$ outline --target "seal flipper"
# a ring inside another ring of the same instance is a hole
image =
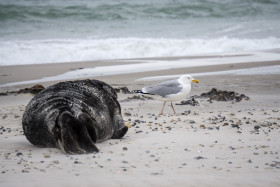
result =
[[[94,143],[96,143],[97,139],[97,131],[95,126],[97,125],[96,121],[93,120],[88,114],[84,113],[83,113],[79,115],[79,119],[86,127],[91,138]]]
[[[87,152],[81,148],[76,140],[77,138],[77,134],[75,133],[74,132],[73,126],[71,124],[75,123],[76,120],[74,116],[72,116],[72,114],[68,112],[63,112],[59,117],[57,123],[57,124],[53,131],[56,139],[58,143],[58,147],[62,149],[65,153],[74,154],[84,154]]]
[[[112,139],[119,139],[123,137],[126,133],[128,131],[128,127],[126,126],[124,126],[120,128],[113,134]]]
[[[64,112],[59,115],[56,129],[54,129],[54,135],[55,135],[57,139],[58,145],[64,152],[71,154],[81,154],[94,152],[98,152],[98,150],[91,138],[91,137],[86,126],[82,121],[78,119],[69,112]],[[60,137],[59,134],[59,129],[60,131]]]

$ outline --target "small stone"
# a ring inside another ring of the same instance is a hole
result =
[[[205,129],[207,127],[203,124],[201,124],[200,127],[201,128]]]
[[[2,115],[2,119],[6,119],[8,116],[6,113],[3,117]]]
[[[198,156],[193,159],[197,160],[205,159],[207,158],[200,156]]]
[[[255,125],[254,128],[256,130],[258,130],[260,127],[261,126]]]
[[[167,125],[166,129],[171,130],[172,130],[172,127],[168,126]]]
[[[228,126],[230,124],[228,123],[224,123],[223,126]]]
[[[193,120],[190,120],[191,125],[192,124],[197,123]]]
[[[123,151],[127,151],[129,149],[127,147],[123,147]]]
[[[241,122],[239,121],[235,123],[238,125],[241,125]]]
[[[150,174],[155,176],[158,175],[163,175],[160,173],[152,173]]]
[[[272,123],[267,121],[262,121],[260,125],[264,127],[272,126]]]
[[[48,153],[43,153],[45,158],[50,158],[52,156]]]
[[[22,173],[29,173],[29,171],[27,170],[22,170]]]
[[[230,125],[234,128],[238,128],[240,126],[237,124],[232,124]]]
[[[20,152],[19,151],[16,155],[16,156],[20,157],[18,156],[22,156],[24,155]]]

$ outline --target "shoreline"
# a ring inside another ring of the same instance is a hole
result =
[[[39,83],[48,85],[60,81],[91,78],[105,80],[119,80],[114,82],[107,82],[110,84],[118,84],[122,81],[125,85],[129,82],[121,77],[131,76],[136,77],[133,81],[143,78],[152,76],[158,76],[182,74],[194,74],[207,73],[241,69],[280,65],[280,60],[279,49],[266,51],[246,53],[233,53],[227,54],[225,53],[209,55],[209,54],[198,56],[161,57],[128,59],[94,61],[80,62],[58,63],[27,65],[23,65],[1,66],[0,71],[0,90],[7,90],[13,87],[18,88],[32,85]]]

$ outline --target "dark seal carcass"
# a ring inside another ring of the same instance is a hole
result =
[[[22,123],[24,133],[28,140],[33,144],[42,147],[57,147],[61,149],[66,153],[71,154],[81,154],[94,152],[98,152],[98,149],[95,145],[96,142],[101,142],[112,138],[116,139],[121,138],[125,135],[128,129],[124,124],[124,121],[121,115],[121,110],[119,102],[117,100],[117,95],[114,89],[104,82],[96,80],[80,80],[76,81],[71,81],[63,82],[53,85],[38,93],[28,104],[24,113]]]

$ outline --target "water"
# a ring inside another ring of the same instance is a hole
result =
[[[93,60],[164,56],[177,56],[203,54],[211,53],[236,52],[265,49],[280,48],[280,0],[226,0],[222,1],[214,0],[125,0],[109,0],[105,1],[77,0],[0,0],[0,65],[29,64]]]

